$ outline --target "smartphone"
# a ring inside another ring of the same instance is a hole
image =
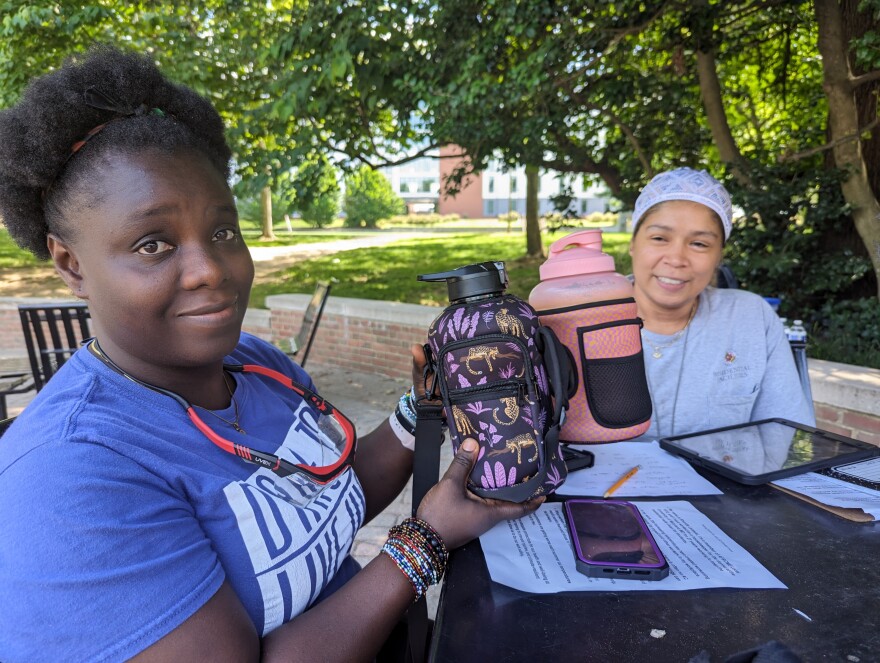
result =
[[[573,499],[565,502],[564,507],[574,551],[577,570],[590,577],[627,578],[637,580],[661,580],[669,575],[669,566],[637,508],[634,504],[624,501]]]

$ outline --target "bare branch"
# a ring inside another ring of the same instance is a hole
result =
[[[878,80],[880,80],[880,70],[875,70],[865,74],[850,78],[850,87],[854,90],[862,85]]]
[[[324,145],[333,152],[344,156],[349,159],[359,162],[375,170],[380,168],[401,165],[427,155],[427,153],[439,147],[439,143],[430,143],[416,152],[397,159],[391,159],[381,154],[375,143],[374,138],[370,135],[368,139],[373,150],[371,155],[360,151],[355,152],[334,145],[328,140],[323,141]],[[315,130],[319,129],[318,123],[312,116],[306,119]],[[429,154],[431,158],[440,158]]]
[[[840,138],[829,143],[792,154],[782,154],[777,159],[779,163],[802,159],[822,152],[830,150],[844,143],[855,140],[860,140],[862,135],[866,132],[872,131],[880,122],[880,115],[871,122],[863,127],[857,132]]]
[[[703,107],[715,145],[722,161],[732,166],[733,173],[738,182],[745,185],[750,183],[747,165],[732,134],[722,96],[721,87],[717,72],[714,51],[696,51],[698,83]]]
[[[583,173],[590,173],[599,175],[614,195],[618,195],[622,187],[622,178],[618,169],[608,163],[604,157],[600,162],[593,159],[591,155],[577,145],[568,136],[555,132],[554,138],[559,148],[558,153],[568,158],[541,159],[539,165],[560,172]]]
[[[408,156],[393,160],[383,157],[381,162],[371,167],[378,168],[390,166],[395,166],[410,162],[425,156],[427,152],[437,148],[440,145],[436,143],[431,143],[422,149]],[[433,158],[440,158],[431,156]]]
[[[719,28],[721,32],[725,32],[736,24],[753,15],[781,5],[789,4],[787,0],[772,0],[766,1],[760,0],[757,2],[744,4],[740,10],[732,9],[726,17],[719,19]]]
[[[572,93],[571,96],[577,103],[588,109],[594,110],[610,119],[621,131],[626,137],[638,158],[643,168],[647,178],[652,178],[654,173],[649,160],[643,148],[630,127],[614,112],[601,107],[593,103],[579,95]]]

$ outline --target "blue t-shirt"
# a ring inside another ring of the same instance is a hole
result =
[[[364,515],[364,495],[353,471],[347,472],[304,508],[286,480],[218,448],[199,432],[176,401],[132,382],[112,371],[83,347],[59,371],[3,436],[0,460],[0,657],[1,661],[124,660],[167,635],[200,608],[228,578],[259,632],[265,634],[304,611],[321,593],[348,554]],[[203,421],[226,438],[279,455],[292,462],[314,461],[321,448],[313,432],[311,410],[297,394],[274,380],[259,375],[235,373],[237,399],[244,436],[208,413],[200,412]],[[244,333],[229,361],[272,367],[311,388],[309,375],[269,344]],[[232,406],[216,413],[231,422],[235,415]]]

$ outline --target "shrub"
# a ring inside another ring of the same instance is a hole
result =
[[[548,233],[554,234],[566,230],[571,230],[581,226],[581,220],[573,217],[570,217],[558,212],[551,212],[540,218]]]
[[[498,215],[498,220],[503,223],[506,223],[507,227],[507,232],[509,233],[513,224],[517,224],[520,222],[521,218],[518,212],[514,211],[509,211],[508,213]]]
[[[743,209],[746,217],[737,221],[726,251],[726,259],[739,280],[741,287],[765,296],[779,296],[782,300],[780,315],[807,320],[829,302],[859,299],[877,291],[870,260],[855,230],[840,190],[840,173],[784,165],[756,167],[752,173],[753,185],[747,188],[728,182],[734,203]]]
[[[258,229],[261,227],[262,212],[260,196],[252,196],[236,197],[235,200],[236,207],[243,226],[252,226]],[[282,223],[285,215],[289,210],[289,202],[291,197],[289,193],[279,194],[273,191],[271,196],[272,202],[272,215],[273,225]]]
[[[809,328],[808,343],[808,356],[815,358],[880,369],[880,301],[873,297],[825,304],[807,323]]]
[[[401,198],[394,193],[390,183],[383,174],[366,166],[363,166],[346,178],[345,210],[346,214],[345,227],[360,227],[375,228],[380,220],[386,219],[403,211],[404,204]]]
[[[299,168],[293,181],[293,186],[296,193],[296,207],[304,221],[317,228],[321,228],[331,223],[339,213],[339,205],[340,189],[335,168],[324,156],[316,160],[306,162]]]
[[[876,298],[876,283],[867,251],[857,234],[840,190],[841,171],[825,171],[820,165],[797,162],[769,165],[753,165],[751,187],[742,187],[732,181],[727,183],[734,203],[745,211],[744,219],[737,219],[726,252],[726,260],[740,281],[740,287],[765,296],[781,297],[780,316],[803,319],[810,333],[808,356],[856,365],[877,366],[880,362],[880,305]]]
[[[395,215],[382,221],[382,226],[432,226],[447,220],[456,220],[459,215],[442,215],[435,213],[422,213],[418,214],[407,214]]]
[[[582,217],[581,218],[582,225],[591,227],[596,226],[603,226],[616,225],[618,221],[618,213],[612,212],[593,212]]]

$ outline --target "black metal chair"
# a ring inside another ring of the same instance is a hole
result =
[[[78,350],[83,341],[91,337],[89,326],[90,315],[86,304],[82,302],[71,303],[22,305],[18,307],[32,374],[33,388],[39,391],[74,352]]]
[[[730,267],[723,263],[718,266],[716,273],[716,287],[720,288],[739,289],[739,283],[737,278]]]
[[[13,418],[7,418],[3,417],[5,418],[0,419],[0,439],[4,435],[6,431],[14,420],[14,416]]]
[[[300,365],[304,367],[315,337],[331,287],[330,282],[317,282],[315,290],[305,312],[301,326],[294,340],[295,348],[291,355]]]
[[[25,360],[16,360],[10,362],[4,361],[4,366],[0,373],[0,420],[5,420],[8,416],[8,411],[6,398],[11,395],[26,393],[34,389],[33,381],[31,372],[25,369],[24,364]]]

